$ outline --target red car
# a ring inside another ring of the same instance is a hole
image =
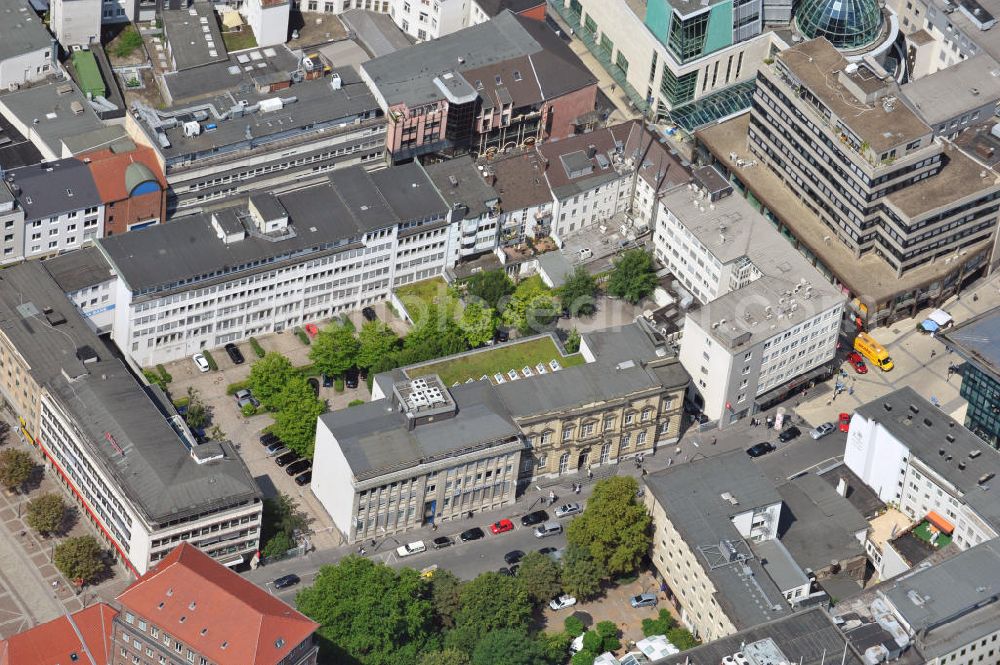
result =
[[[846,359],[852,366],[856,373],[861,374],[866,374],[868,371],[867,365],[861,355],[857,351],[852,351],[847,355]]]
[[[847,413],[839,413],[839,430],[842,432],[848,432],[849,430],[851,416]]]
[[[514,530],[514,524],[508,519],[503,519],[490,525],[490,531],[495,535]]]

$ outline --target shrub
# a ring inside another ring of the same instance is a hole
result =
[[[297,327],[294,329],[294,333],[303,344],[307,346],[310,345],[310,340],[307,334],[301,329],[301,328]]]
[[[218,366],[214,358],[208,350],[204,350],[201,352],[208,364],[211,371],[218,371]]]
[[[345,388],[345,384],[343,378],[335,378],[334,388],[336,392],[340,393],[344,392]]]
[[[644,636],[647,637],[654,635],[664,635],[676,626],[676,622],[667,609],[660,609],[658,617],[654,619],[647,618],[642,620],[642,631]]]
[[[265,351],[259,342],[255,337],[250,337],[249,342],[250,346],[254,353],[258,358],[262,358],[266,353]]]
[[[129,25],[122,32],[114,49],[114,55],[118,57],[126,57],[142,45],[142,38],[135,28]]]
[[[585,651],[589,651],[593,653],[601,653],[602,651],[603,638],[592,630],[585,633],[583,637],[583,648]]]
[[[257,410],[252,404],[248,403],[243,405],[241,409],[242,415],[245,417],[250,417],[256,414]]]
[[[163,364],[158,364],[156,367],[162,379],[164,384],[168,384],[172,382],[172,376],[165,368]]]
[[[153,384],[158,385],[160,388],[165,390],[166,386],[162,384],[162,378],[157,371],[147,369],[143,369],[143,374],[147,382],[152,385]]]
[[[348,404],[348,407],[352,407],[362,405],[366,402],[365,401],[361,399],[353,399],[355,400],[351,400]]]
[[[576,616],[570,615],[565,619],[564,624],[565,631],[573,638],[577,637],[585,632],[585,626],[582,620]]]
[[[226,394],[231,396],[240,390],[245,389],[250,387],[249,379],[241,381],[238,381],[227,385]]]
[[[352,320],[348,316],[344,315],[340,317],[342,326],[353,332],[356,332],[356,327]]]
[[[186,408],[190,403],[190,398],[186,396],[181,397],[173,400],[173,406],[178,410]]]

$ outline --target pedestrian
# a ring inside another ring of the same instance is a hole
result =
[[[358,552],[363,555],[364,551],[364,549],[363,545],[359,545]]]
[[[361,556],[365,556],[366,552],[365,548],[361,546],[360,551]]]
[[[371,547],[373,547],[374,548],[376,544],[376,540],[375,539],[371,539]]]
[[[711,444],[714,446],[717,442],[717,437],[713,437]]]
[[[852,396],[854,393],[854,388],[852,385],[850,388],[849,386],[848,392],[849,396]]]
[[[933,359],[936,355],[936,349],[932,349],[931,352],[931,358]]]
[[[593,479],[593,474],[592,470],[588,468],[588,479],[591,480]]]

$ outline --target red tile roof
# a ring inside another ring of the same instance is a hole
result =
[[[211,661],[220,665],[275,665],[309,636],[320,626],[296,610],[187,543],[182,543],[117,598],[124,610],[142,616]]]
[[[86,608],[68,616],[63,616],[20,633],[0,642],[0,665],[66,665],[73,662],[83,665],[107,665],[111,652],[112,623],[117,612],[107,604],[101,603]],[[74,652],[78,656],[75,661],[71,657]]]
[[[133,150],[122,152],[108,148],[80,154],[76,157],[81,160],[90,159],[89,166],[103,203],[125,200],[128,196],[125,174],[127,167],[134,162],[142,163],[154,174],[162,189],[168,188],[166,181],[153,150],[146,146],[137,144]]]

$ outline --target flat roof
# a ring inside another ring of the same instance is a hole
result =
[[[465,215],[466,219],[480,216],[487,212],[487,202],[495,202],[498,198],[497,192],[483,180],[472,158],[468,156],[464,156],[425,165],[424,168],[441,195],[451,206],[460,205],[467,206],[469,210]]]
[[[196,2],[183,9],[162,9],[160,13],[163,23],[164,35],[170,46],[177,70],[189,69],[228,59],[228,53],[220,32],[214,10],[214,5],[210,3]]]
[[[856,538],[857,533],[866,533],[869,525],[864,516],[845,498],[840,496],[824,478],[814,474],[807,474],[778,486],[777,490],[784,504],[782,523],[779,527],[781,541],[792,555],[798,564],[815,572],[829,566],[832,560],[843,561],[865,554],[863,542]]]
[[[0,164],[5,169],[31,165],[39,163],[43,158],[39,149],[18,130],[5,115],[0,114]]]
[[[809,580],[801,565],[780,539],[770,539],[750,543],[751,549],[760,560],[764,569],[778,588],[784,591],[809,584]]]
[[[53,42],[53,38],[43,24],[41,20],[27,2],[23,0],[0,0],[0,62],[39,50],[51,50]]]
[[[903,103],[897,103],[888,112],[880,100],[870,105],[859,99],[839,82],[838,75],[848,64],[847,59],[825,38],[821,37],[799,43],[777,54],[778,60],[838,118],[862,140],[868,142],[872,150],[877,154],[927,135],[932,132],[931,128]],[[889,82],[879,82],[879,88],[893,85]]]
[[[45,219],[65,213],[100,205],[102,201],[92,174],[88,165],[76,159],[70,158],[12,170],[7,173],[13,177],[13,184],[20,190],[17,194],[18,201],[24,212],[26,221]]]
[[[943,152],[946,162],[938,173],[888,194],[885,200],[911,219],[954,206],[957,202],[997,188],[997,175],[993,171],[982,166],[959,149],[949,143],[945,145]]]
[[[72,81],[62,81],[53,81],[0,94],[0,111],[14,116],[22,126],[31,127],[32,132],[43,141],[53,155],[62,155],[61,143],[63,139],[105,128],[88,101]],[[79,104],[80,112],[76,113],[73,108],[75,102]]]
[[[193,69],[165,73],[162,77],[174,105],[186,106],[188,101],[229,91],[241,94],[252,94],[255,90],[255,81],[261,77],[282,74],[291,79],[291,73],[299,67],[299,58],[284,44],[260,48],[229,55],[225,58]],[[230,105],[217,110],[225,111],[235,102],[230,101]]]
[[[992,375],[996,380],[1000,381],[1000,307],[996,307],[980,314],[975,317],[939,334],[945,339],[948,345],[978,368]]]
[[[907,83],[900,88],[905,98],[925,122],[932,126],[951,119],[1000,99],[1000,63],[987,53],[980,53],[955,64]]]
[[[95,245],[85,247],[67,252],[42,262],[42,264],[64,293],[72,293],[114,279],[110,266],[104,256]]]
[[[339,15],[340,19],[349,29],[353,31],[361,45],[373,59],[409,48],[413,45],[412,39],[397,26],[391,17],[385,14],[359,9],[353,9]]]

